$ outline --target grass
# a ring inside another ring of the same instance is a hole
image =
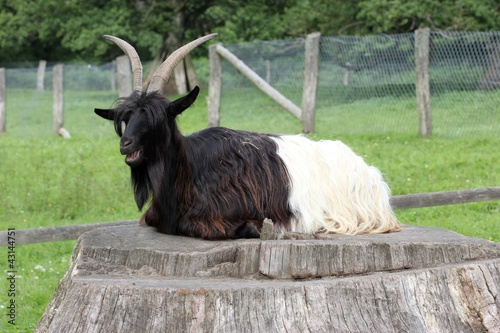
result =
[[[69,141],[51,134],[51,92],[7,91],[7,134],[0,138],[0,227],[17,229],[131,219],[139,218],[129,183],[129,171],[118,151],[118,141],[111,124],[94,115],[93,107],[110,107],[115,99],[114,94],[103,92],[66,92],[65,127],[73,135]],[[437,124],[434,135],[428,138],[420,138],[416,135],[415,104],[412,99],[373,99],[333,107],[320,106],[317,111],[316,132],[310,136],[314,139],[340,139],[349,145],[369,163],[381,168],[394,194],[441,191],[494,186],[500,186],[500,168],[498,164],[500,139],[497,135],[491,135],[488,127],[497,128],[500,122],[493,103],[484,93],[478,93],[480,102],[472,111],[461,102],[455,92],[437,99],[433,104],[437,120],[446,119],[446,125]],[[15,328],[8,324],[5,315],[0,323],[0,331],[29,332],[33,330],[48,303],[57,284],[67,269],[75,241],[59,242],[16,246],[16,292],[17,315]],[[500,201],[487,202],[396,211],[402,223],[446,228],[470,236],[500,242]],[[224,94],[220,125],[229,127],[267,132],[300,133],[300,123],[265,97],[250,90]],[[194,106],[178,119],[184,133],[194,132],[205,127],[206,121],[206,89]],[[472,117],[488,114],[490,121],[480,126],[472,126],[473,122],[454,118],[455,114],[468,114]],[[9,299],[5,291],[0,296],[0,312],[5,313]],[[7,290],[7,280],[2,278],[2,291]],[[2,260],[2,271],[7,271]],[[482,134],[483,127],[488,130]]]
[[[15,297],[16,309],[16,317],[15,326],[8,323],[7,310],[7,302],[11,298],[7,298],[8,282],[6,278],[2,278],[0,286],[2,293],[0,297],[2,320],[0,323],[0,332],[31,332],[35,328],[59,281],[67,270],[70,259],[70,254],[76,241],[66,241],[64,242],[59,242],[39,244],[21,245],[16,246],[16,293]],[[4,265],[2,260],[2,269],[5,269]]]

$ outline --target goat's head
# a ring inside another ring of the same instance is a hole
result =
[[[103,118],[114,121],[115,131],[121,137],[120,142],[120,151],[122,155],[126,155],[125,162],[131,167],[138,167],[149,159],[162,158],[158,155],[165,151],[176,129],[175,118],[194,102],[200,89],[196,86],[189,94],[172,102],[162,96],[158,92],[146,93],[141,93],[135,92],[129,97],[122,99],[118,107],[114,109],[95,109],[96,113]]]
[[[146,92],[142,92],[142,65],[135,49],[128,43],[116,37],[106,35],[104,37],[118,45],[126,54],[130,60],[134,78],[134,91],[131,96],[120,99],[118,107],[113,109],[95,109],[96,114],[106,119],[114,121],[115,130],[120,137],[120,152],[126,156],[125,162],[132,168],[138,167],[149,159],[156,158],[159,152],[158,147],[164,145],[168,145],[173,134],[176,129],[175,118],[194,102],[200,89],[196,86],[189,94],[172,102],[163,96],[166,84],[176,65],[193,49],[199,45],[217,36],[217,34],[212,34],[197,39],[183,46],[171,54],[156,71]]]

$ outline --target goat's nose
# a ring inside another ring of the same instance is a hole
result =
[[[123,149],[128,147],[133,144],[133,139],[128,137],[122,137],[120,141],[120,148]]]

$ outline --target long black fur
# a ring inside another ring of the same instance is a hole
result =
[[[270,135],[229,129],[220,127],[209,128],[185,137],[179,131],[175,118],[194,102],[198,92],[197,86],[189,95],[172,102],[155,93],[135,93],[122,101],[116,110],[96,110],[97,114],[114,121],[116,133],[120,136],[121,149],[124,154],[134,149],[141,149],[143,161],[138,165],[131,166],[131,178],[137,205],[140,211],[149,199],[150,204],[143,217],[146,224],[156,227],[159,232],[200,237],[207,239],[219,239],[249,237],[258,237],[264,218],[270,218],[279,226],[287,226],[291,216],[288,206],[289,179],[285,165],[277,153],[277,145]],[[127,129],[122,133],[121,122],[127,123]]]

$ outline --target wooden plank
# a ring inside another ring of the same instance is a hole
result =
[[[313,132],[315,127],[315,112],[317,91],[318,77],[319,52],[320,38],[321,35],[318,31],[307,36],[305,44],[305,60],[304,79],[302,101],[302,116],[301,120],[304,132],[309,133]]]
[[[65,226],[49,227],[45,228],[23,229],[15,230],[15,244],[28,244],[45,242],[62,241],[78,239],[83,233],[98,228],[116,226],[123,226],[135,224],[139,224],[137,220],[132,220],[130,221],[124,221],[106,222],[87,224]],[[0,246],[7,246],[8,237],[7,236],[8,231],[0,232]]]
[[[219,55],[223,57],[227,60],[246,77],[253,83],[262,91],[266,94],[281,106],[288,111],[298,119],[300,120],[302,116],[302,110],[278,91],[270,85],[256,73],[245,64],[233,54],[228,50],[221,45],[222,44],[217,44],[215,47]]]
[[[6,94],[5,73],[5,68],[0,68],[0,134],[4,134],[6,130]]]
[[[416,208],[465,203],[496,200],[500,200],[500,187],[491,187],[487,188],[483,188],[452,191],[428,193],[424,193],[404,195],[395,196],[391,197],[391,205],[393,209],[401,209]]]
[[[222,66],[220,57],[216,49],[217,44],[209,45],[209,59],[210,73],[208,93],[207,104],[208,127],[219,126],[220,120],[220,106],[221,102],[222,80]]]
[[[427,136],[432,134],[432,120],[430,94],[429,71],[429,55],[430,33],[430,28],[423,28],[415,31],[415,50],[416,72],[416,92],[417,106],[419,114],[419,136]]]

